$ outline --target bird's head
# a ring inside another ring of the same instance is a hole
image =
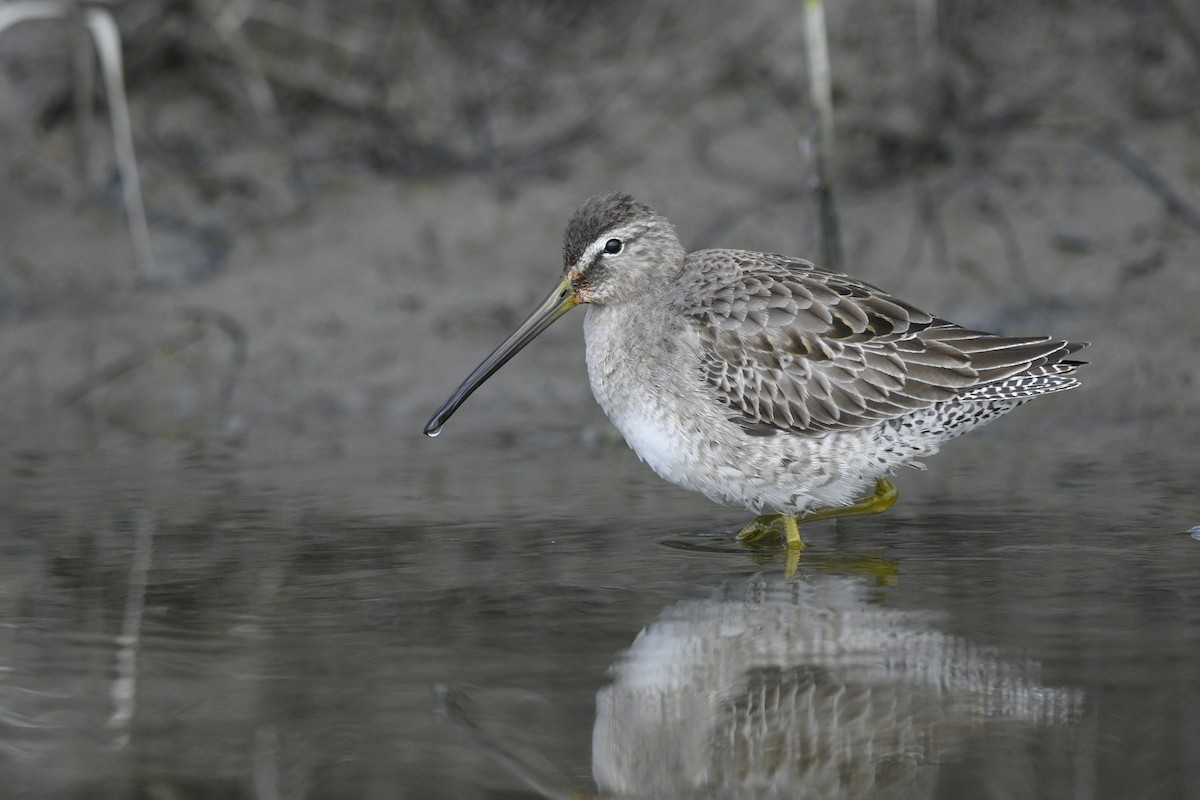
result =
[[[685,255],[674,228],[668,220],[628,195],[613,193],[595,196],[587,201],[575,212],[564,233],[564,268],[559,283],[529,317],[474,370],[431,417],[423,429],[427,435],[436,436],[443,425],[467,397],[527,344],[565,313],[580,304],[612,305],[643,296],[670,281],[682,267]]]
[[[670,279],[682,264],[685,254],[672,223],[627,194],[611,193],[596,196],[588,200],[575,212],[564,233],[564,260],[563,281],[577,303],[612,304],[643,295],[654,286]]]

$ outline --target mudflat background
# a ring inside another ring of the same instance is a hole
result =
[[[0,170],[2,407],[9,442],[73,441],[90,432],[118,432],[131,441],[225,433],[250,450],[284,439],[326,440],[363,429],[423,458],[441,458],[413,436],[429,411],[544,293],[561,267],[560,233],[575,205],[598,191],[627,190],[668,215],[690,248],[722,245],[817,257],[804,142],[809,128],[801,14],[783,3],[752,3],[728,19],[718,6],[613,3],[575,10],[528,2],[503,10],[465,2],[397,9],[295,7],[292,30],[248,17],[233,40],[249,48],[266,76],[250,74],[201,7],[130,3],[117,18],[131,17],[126,59],[133,124],[155,256],[153,275],[136,274],[101,107],[90,129],[94,181],[81,179],[71,117],[70,30],[51,22],[25,24],[4,35]],[[916,3],[878,8],[853,1],[828,8],[836,110],[836,176],[848,271],[963,324],[1092,340],[1087,389],[1045,408],[1115,431],[1196,409],[1199,332],[1190,308],[1200,286],[1200,162],[1197,76],[1194,8],[1174,19],[1170,4],[970,3],[942,9],[933,44],[924,40]],[[454,435],[527,435],[533,421],[559,429],[608,430],[585,385],[577,321],[569,319],[454,420]],[[257,114],[249,96],[258,79],[273,91],[274,104]]]
[[[541,337],[469,400],[435,442],[419,432],[430,412],[551,287],[561,267],[561,231],[575,206],[598,191],[626,190],[671,218],[687,247],[729,246],[818,258],[801,7],[796,3],[632,3],[454,3],[125,3],[115,6],[154,266],[136,268],[101,93],[89,126],[76,116],[75,29],[52,21],[22,24],[0,35],[0,502],[10,684],[86,703],[29,702],[38,735],[7,731],[15,775],[30,796],[224,791],[242,795],[466,797],[518,796],[512,778],[461,746],[430,714],[435,681],[484,686],[501,728],[534,719],[524,735],[579,786],[587,784],[592,700],[612,657],[662,608],[761,565],[749,558],[681,556],[658,544],[681,535],[735,532],[746,516],[661,483],[625,447],[589,396],[578,310]],[[1195,601],[1200,453],[1200,8],[1184,2],[869,3],[828,3],[836,134],[834,171],[847,271],[963,325],[1016,334],[1050,334],[1090,342],[1082,389],[1034,403],[900,477],[901,500],[889,520],[862,522],[862,541],[901,564],[897,603],[948,612],[951,631],[1033,654],[1110,702],[1071,785],[1078,796],[1196,796],[1196,673],[1200,633]],[[138,585],[161,653],[144,666],[140,713],[109,719],[110,646],[76,653],[77,634],[123,643]],[[139,531],[155,530],[153,567],[138,573]],[[818,545],[856,548],[840,526],[811,534]],[[1125,763],[1104,756],[1112,742],[1148,743]],[[211,672],[179,678],[180,665],[195,652]],[[1012,763],[986,760],[980,772],[1002,782]],[[120,733],[120,759],[96,742]],[[86,663],[63,678],[46,664]],[[1138,629],[1169,650],[1153,657]],[[525,617],[546,628],[509,630]]]

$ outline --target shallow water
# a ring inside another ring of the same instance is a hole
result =
[[[1200,797],[1200,543],[1186,533],[1200,518],[1193,482],[1200,458],[1170,435],[1104,442],[1058,427],[1034,434],[1006,424],[950,446],[922,472],[900,474],[901,501],[886,515],[813,525],[798,565],[778,551],[742,551],[730,539],[745,516],[662,484],[622,446],[563,430],[534,441],[445,435],[436,441],[367,436],[231,449],[101,442],[77,450],[16,450],[5,453],[0,621],[0,780],[15,797],[493,798],[538,796],[521,775],[535,774],[542,790],[661,797]]]

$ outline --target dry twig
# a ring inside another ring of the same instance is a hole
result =
[[[817,201],[821,233],[823,264],[830,269],[841,270],[843,266],[841,239],[832,183],[833,139],[833,112],[831,78],[823,4],[822,0],[804,0],[805,48],[809,79],[810,97],[816,117],[812,130],[814,169],[812,173],[812,191]]]
[[[120,34],[111,13],[104,7],[90,6],[82,8],[82,23],[94,46],[99,59],[108,101],[113,142],[123,192],[127,218],[133,245],[135,266],[142,277],[153,274],[153,258],[133,143],[131,124],[125,91]],[[11,26],[24,22],[49,19],[73,20],[80,11],[80,6],[70,0],[19,0],[15,2],[0,3],[0,34]],[[76,52],[75,61],[83,70],[77,90],[77,110],[85,111],[80,120],[89,118],[93,77],[90,53]],[[86,37],[81,37],[78,47],[87,48]]]

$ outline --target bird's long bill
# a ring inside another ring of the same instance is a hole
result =
[[[425,425],[424,433],[429,436],[437,436],[445,423],[472,393],[519,351],[561,316],[580,303],[565,276],[555,288],[521,325],[478,366],[437,410]]]

